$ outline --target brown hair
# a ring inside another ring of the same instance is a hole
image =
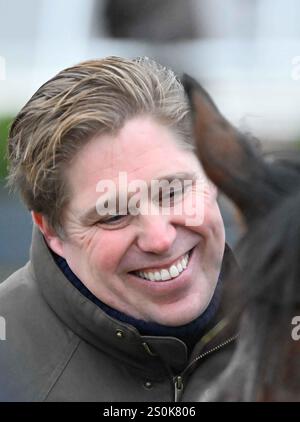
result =
[[[175,131],[185,148],[193,148],[190,111],[183,87],[172,71],[147,58],[127,59],[115,57],[84,62],[64,70],[41,86],[19,113],[12,125],[9,136],[8,153],[10,168],[7,185],[18,190],[28,208],[44,215],[50,225],[59,235],[63,236],[63,212],[71,196],[63,170],[79,150],[96,134],[108,133],[113,134],[120,130],[126,121],[132,117],[143,114],[150,115]]]

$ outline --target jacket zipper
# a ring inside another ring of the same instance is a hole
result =
[[[180,376],[176,376],[174,380],[175,392],[175,402],[180,402],[182,396],[183,390],[183,385],[182,376],[178,375]]]
[[[192,362],[189,363],[187,367],[183,370],[181,374],[177,376],[173,379],[175,390],[175,396],[174,401],[176,402],[180,402],[181,400],[184,389],[183,377],[191,366],[199,360],[216,351],[227,345],[233,341],[238,337],[238,334],[234,336],[229,338],[224,342],[205,352],[194,358]]]

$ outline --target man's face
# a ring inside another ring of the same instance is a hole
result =
[[[200,225],[187,226],[188,217],[184,211],[179,215],[171,212],[163,216],[161,212],[133,215],[105,216],[87,211],[96,207],[97,201],[103,193],[97,192],[96,187],[100,180],[111,180],[118,186],[120,172],[126,175],[128,184],[135,180],[142,180],[150,184],[152,180],[157,179],[184,177],[191,180],[193,174],[203,180],[204,175],[199,163],[193,152],[184,150],[177,145],[175,136],[171,130],[147,117],[138,117],[127,122],[117,136],[103,135],[94,138],[77,154],[67,170],[67,175],[72,193],[71,200],[65,215],[65,229],[67,236],[61,243],[60,254],[64,256],[72,270],[93,294],[109,306],[136,318],[171,326],[183,325],[193,320],[205,311],[212,297],[219,275],[224,249],[224,227],[216,200],[216,193],[211,184],[206,184],[201,195],[203,200],[203,219],[199,218]],[[195,190],[192,184],[178,200],[188,202],[194,201]],[[155,206],[159,209],[159,200]]]

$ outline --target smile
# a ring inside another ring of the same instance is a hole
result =
[[[173,264],[169,267],[160,269],[154,269],[150,271],[136,271],[132,273],[137,276],[146,280],[158,282],[162,281],[166,281],[177,277],[184,271],[185,271],[188,266],[189,260],[193,249],[187,253],[182,256]]]

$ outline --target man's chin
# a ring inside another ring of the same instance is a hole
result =
[[[186,325],[190,323],[199,317],[206,309],[208,305],[207,305],[200,308],[194,310],[187,313],[183,312],[177,315],[174,314],[174,311],[168,315],[162,316],[156,318],[156,322],[161,325],[172,327],[178,327]]]

